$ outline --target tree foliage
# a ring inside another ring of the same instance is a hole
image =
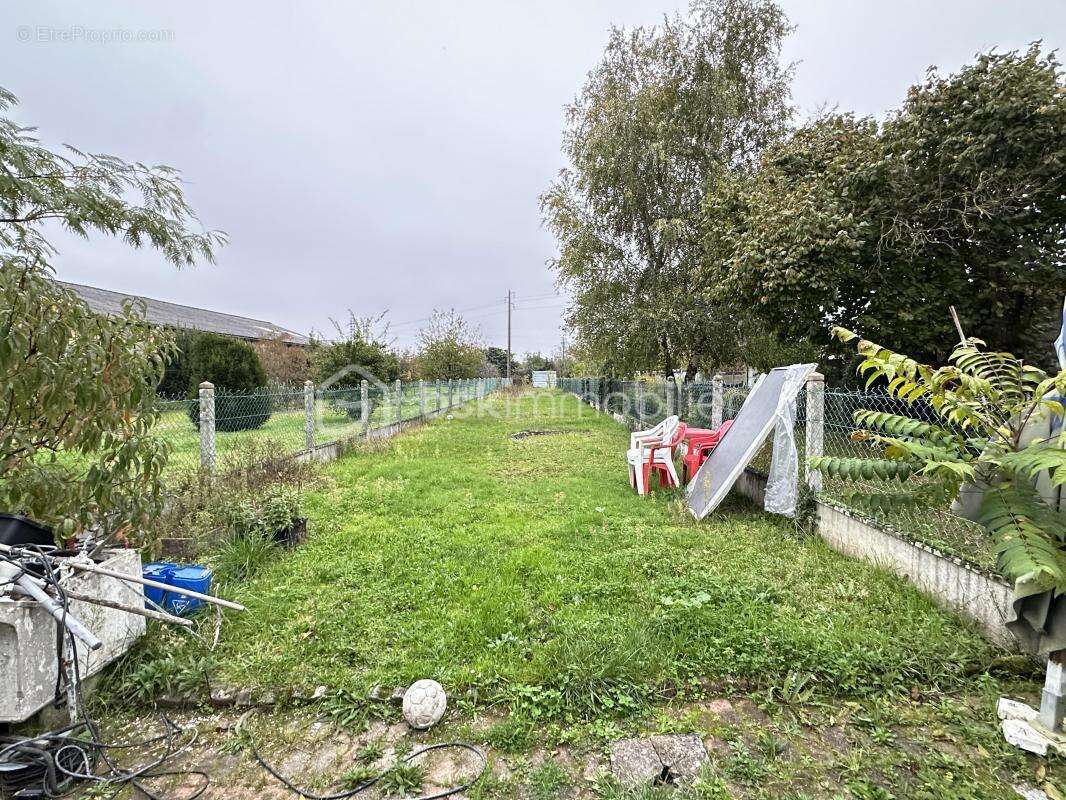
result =
[[[480,332],[453,310],[445,311],[435,310],[429,321],[419,334],[419,351],[417,355],[418,374],[421,378],[432,380],[463,379],[479,377],[485,358]]]
[[[781,135],[791,112],[787,104],[789,71],[779,65],[779,50],[789,23],[773,0],[695,0],[687,15],[667,18],[659,26],[612,30],[602,62],[591,72],[578,99],[568,107],[563,149],[570,164],[541,199],[545,221],[559,241],[560,253],[553,266],[574,297],[567,319],[584,350],[595,352],[612,372],[654,368],[670,375],[678,365],[692,373],[699,363],[715,359],[735,328],[729,306],[693,290],[692,275],[701,253],[700,213],[706,191],[728,175],[753,168],[762,150]]]
[[[741,301],[784,339],[818,339],[827,324],[854,327],[892,348],[908,348],[924,361],[940,362],[948,358],[952,327],[947,305],[954,303],[970,332],[991,344],[1047,366],[1066,279],[1066,93],[1060,63],[1036,44],[1024,53],[986,54],[947,78],[932,70],[923,84],[911,88],[903,105],[882,124],[844,114],[828,115],[796,131],[787,141],[769,148],[758,171],[723,184],[705,201],[705,257],[700,281],[708,297]]]
[[[112,156],[85,154],[73,149],[65,156],[43,148],[31,130],[20,126],[5,114],[0,119],[0,394],[0,508],[24,513],[69,534],[92,525],[107,533],[135,531],[158,513],[162,505],[161,475],[167,455],[167,445],[150,433],[156,418],[155,392],[174,347],[172,335],[145,323],[143,308],[129,303],[114,317],[97,316],[76,295],[55,283],[49,260],[55,253],[42,228],[48,221],[80,236],[97,232],[121,237],[132,246],[151,245],[177,266],[191,265],[199,256],[210,260],[223,235],[194,230],[200,226],[184,198],[179,176],[173,169],[126,162]],[[8,112],[17,101],[0,88],[0,112]]]
[[[270,383],[292,387],[298,387],[311,377],[311,355],[315,345],[301,346],[290,344],[283,335],[271,339],[256,341],[253,346]]]
[[[913,487],[910,492],[856,493],[853,498],[874,507],[914,504],[941,503],[956,496],[964,483],[984,488],[979,520],[995,540],[1001,568],[1010,579],[1061,592],[1066,589],[1066,523],[1035,491],[1032,484],[1045,471],[1054,487],[1066,483],[1066,432],[1031,439],[1025,434],[1030,423],[1044,413],[1063,417],[1062,397],[1066,395],[1066,370],[1051,375],[1008,353],[991,351],[976,337],[956,346],[947,365],[936,368],[837,328],[834,333],[843,342],[855,342],[862,359],[858,369],[868,385],[879,384],[892,396],[909,404],[921,402],[933,410],[938,420],[932,424],[903,415],[859,409],[853,417],[860,428],[851,435],[854,440],[868,443],[883,454],[877,458],[812,458],[811,467],[848,480],[898,479]]]
[[[266,391],[267,375],[254,348],[249,343],[232,337],[211,333],[201,333],[194,338],[188,354],[190,382],[189,397],[195,400],[199,395],[199,385],[205,381],[214,384],[214,407],[215,429],[221,431],[238,431],[259,428],[268,421],[272,413],[273,399],[270,392]],[[198,429],[200,422],[199,403],[191,403],[188,409],[189,416]]]
[[[350,311],[346,325],[333,321],[337,336],[334,341],[326,342],[315,348],[311,357],[313,379],[318,386],[330,388],[358,387],[363,379],[389,383],[399,377],[400,367],[399,357],[390,350],[387,341],[387,327],[382,324],[383,316],[360,318]]]

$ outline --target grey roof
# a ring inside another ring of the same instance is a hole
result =
[[[75,292],[97,313],[111,315],[119,313],[126,298],[145,303],[147,320],[152,324],[217,333],[250,340],[263,340],[281,337],[295,344],[308,344],[308,337],[265,321],[157,300],[150,298],[61,281],[56,282]]]

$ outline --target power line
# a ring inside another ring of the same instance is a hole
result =
[[[447,309],[459,314],[491,307],[498,305],[498,300],[491,303],[487,303],[463,309]],[[432,319],[432,315],[421,318],[392,324],[390,323],[389,327],[400,327],[427,321]]]

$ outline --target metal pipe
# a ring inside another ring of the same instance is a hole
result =
[[[84,571],[91,572],[125,581],[184,595],[226,608],[241,611],[246,610],[243,605],[181,587],[155,581],[138,576],[119,572],[95,565],[73,560],[63,560],[62,564]]]
[[[98,650],[103,646],[103,642],[99,639],[79,620],[62,607],[27,575],[17,567],[11,564],[2,564],[0,568],[0,578],[5,578],[12,581],[22,592],[30,597],[53,616],[57,622],[66,627],[70,632],[84,643],[91,650]]]
[[[58,565],[65,566],[114,578],[121,580],[167,591],[202,600],[215,605],[240,611],[246,610],[243,605],[188,589],[147,579],[142,576],[119,572],[71,558],[65,558],[59,559],[53,556],[48,556]],[[6,545],[0,544],[0,553],[40,557],[40,553],[25,551]]]
[[[130,606],[111,600],[82,594],[65,589],[65,593],[68,598],[81,602],[92,604],[136,615],[155,620],[179,625],[183,627],[193,627],[194,623],[190,620],[166,613],[135,606]]]

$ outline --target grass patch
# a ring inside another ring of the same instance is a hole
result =
[[[528,718],[589,719],[604,714],[625,715],[643,706],[659,686],[701,676],[758,686],[780,686],[799,673],[819,692],[856,697],[919,685],[949,687],[994,654],[974,630],[936,608],[899,578],[831,552],[821,541],[796,539],[790,522],[769,517],[745,502],[733,501],[703,524],[690,520],[677,495],[634,496],[626,483],[623,459],[628,433],[623,427],[562,395],[543,393],[490,400],[491,415],[433,423],[396,439],[385,451],[352,454],[327,467],[326,488],[305,497],[312,533],[310,543],[289,556],[272,560],[234,593],[249,612],[231,617],[217,659],[226,681],[257,685],[328,685],[360,694],[375,684],[400,685],[429,675],[454,692],[476,686],[481,697],[504,699]],[[580,434],[511,439],[516,431],[549,429]]]

